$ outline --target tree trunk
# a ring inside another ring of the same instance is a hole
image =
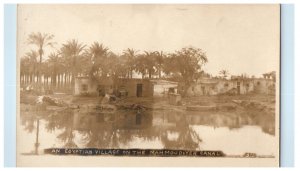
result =
[[[71,81],[70,82],[71,78],[71,73],[68,73],[68,89],[72,88],[70,87]]]
[[[185,98],[188,94],[188,90],[191,84],[187,81],[185,81],[184,86],[183,98],[184,96]]]
[[[39,76],[40,74],[38,70],[37,75],[37,81],[36,82],[39,83]],[[34,77],[34,81],[35,83],[35,78]]]
[[[74,93],[75,89],[75,72],[72,73],[71,81],[71,85],[72,93]]]
[[[66,88],[67,78],[67,76],[65,72],[64,74],[64,78],[65,76],[64,81],[65,79],[64,84],[64,90]]]
[[[60,74],[58,74],[57,77],[58,77],[57,84],[58,90],[60,87]]]
[[[41,68],[42,64],[42,58],[43,50],[41,45],[39,51],[40,59],[38,69],[38,71],[37,80],[38,78],[37,82],[40,83],[39,81],[40,81]]]
[[[149,77],[151,80],[152,75],[152,71],[149,71]]]
[[[25,85],[27,85],[28,81],[28,76],[29,75],[25,74]]]
[[[24,76],[20,75],[20,84],[23,85],[23,82],[22,79],[23,81],[22,77]]]
[[[159,77],[160,79],[161,77],[161,69],[158,69]]]
[[[30,74],[30,85],[32,82],[33,75],[31,74]]]

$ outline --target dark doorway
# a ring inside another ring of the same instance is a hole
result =
[[[142,115],[139,113],[137,113],[136,116],[136,125],[141,125]]]
[[[171,89],[170,87],[168,92],[171,93],[175,93],[175,88],[172,87]]]
[[[105,122],[104,121],[104,114],[100,113],[98,113],[96,117],[96,121],[99,123]]]
[[[205,87],[203,86],[201,86],[202,91],[202,95],[205,95]]]
[[[137,84],[137,93],[136,91],[137,97],[142,97],[142,91],[143,85],[141,84]]]
[[[105,86],[101,85],[99,85],[98,84],[97,89],[98,96],[105,96]]]
[[[237,94],[240,94],[240,82],[237,82]]]

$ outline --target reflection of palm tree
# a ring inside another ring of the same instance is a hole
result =
[[[166,131],[163,134],[162,132],[162,137],[161,139],[166,149],[176,149],[191,150],[195,150],[200,148],[199,144],[202,142],[202,141],[198,134],[190,127],[186,121],[186,120],[185,116],[182,115],[180,120],[176,122],[176,128],[164,130]],[[168,133],[170,133],[171,132],[176,133],[178,134],[178,138],[175,140],[169,140],[168,137]]]
[[[145,140],[153,140],[159,136],[159,134],[157,134],[156,130],[155,130],[150,127],[149,129],[148,125],[151,126],[152,120],[152,116],[153,115],[150,114],[146,115],[148,116],[142,115],[144,117],[141,123],[141,128],[136,129],[123,127],[121,128],[115,125],[120,125],[121,123],[119,122],[126,122],[125,120],[121,119],[121,120],[114,123],[106,123],[96,124],[96,126],[90,126],[94,124],[91,124],[87,125],[88,127],[85,131],[87,132],[80,132],[84,135],[86,135],[84,141],[82,142],[86,142],[86,147],[103,148],[118,148],[122,145],[125,146],[129,143],[133,141],[135,136],[136,137],[142,138]]]
[[[77,146],[74,141],[73,127],[72,129],[72,127],[66,127],[62,133],[57,136],[57,138],[61,140],[62,142],[66,142],[65,143],[64,147],[73,148],[73,147],[77,147]]]
[[[180,148],[185,149],[195,149],[199,148],[199,143],[203,140],[201,140],[196,132],[187,126],[180,131],[179,135],[178,140],[177,140],[180,147]]]
[[[107,130],[93,130],[95,131],[91,131],[91,133],[89,135],[88,143],[86,145],[87,147],[100,148],[107,148],[109,147],[109,143],[108,138],[110,135],[108,135]]]
[[[57,128],[58,121],[57,123],[57,116],[55,114],[51,114],[47,117],[47,121],[45,127],[45,128],[48,132],[52,132],[56,130],[55,129]]]
[[[118,120],[114,123],[106,123],[105,121],[101,121],[96,124],[86,124],[83,129],[81,127],[80,132],[83,136],[82,143],[84,143],[86,147],[93,148],[118,148],[122,146],[127,146],[130,142],[134,141],[134,137],[141,138],[146,141],[151,141],[159,139],[162,141],[166,148],[173,149],[179,149],[192,150],[199,149],[199,144],[201,140],[197,134],[188,124],[186,120],[185,116],[181,116],[181,118],[177,120],[177,127],[161,129],[152,126],[152,122],[153,118],[151,114],[147,113],[142,114],[141,126],[137,128],[133,128],[119,127],[119,122],[125,122],[125,120],[123,119]],[[65,110],[59,114],[52,114],[47,117],[47,121],[46,128],[49,132],[55,129],[63,129],[63,132],[56,137],[65,143],[65,147],[73,148],[78,147],[74,141],[74,137],[73,114],[73,110],[67,109],[69,110]],[[168,139],[167,133],[169,130],[178,134],[178,138],[174,141]],[[95,120],[95,118],[89,115],[84,115],[89,120]]]
[[[39,140],[39,119],[37,119],[37,123],[36,136],[35,149],[35,154],[38,155]]]
[[[47,122],[45,127],[47,131],[51,132],[55,130],[56,129],[63,129],[63,132],[56,137],[61,140],[63,142],[65,142],[65,147],[77,147],[77,146],[74,141],[74,136],[73,129],[74,131],[73,124],[73,118],[74,120],[73,110],[71,109],[66,109],[56,114],[51,114],[46,117],[45,118]]]
[[[143,139],[143,140],[148,141],[153,141],[159,138],[160,138],[159,130],[158,130],[153,127],[149,127],[151,128],[141,129],[143,130],[138,130],[136,134],[137,134],[136,136]]]
[[[30,132],[28,133],[32,133],[33,132],[35,128],[34,124],[36,117],[31,115],[29,116],[25,116],[21,118],[22,120],[22,125],[23,125],[25,126],[24,130]]]
[[[119,134],[119,132],[120,131],[116,130],[112,132],[111,139],[111,147],[114,148],[119,148],[120,147],[119,136],[118,138]]]
[[[67,135],[66,133],[67,140],[66,138],[66,144],[63,146],[69,148],[74,148],[78,147],[74,141],[74,137],[73,130],[74,129],[70,128],[66,130]]]
[[[128,143],[132,141],[134,136],[132,132],[132,130],[130,130],[122,129],[124,130],[120,130],[119,132],[119,136],[118,140],[119,138],[119,143],[124,145],[128,145]]]

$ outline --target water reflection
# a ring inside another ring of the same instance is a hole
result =
[[[172,149],[201,150],[201,143],[206,141],[201,139],[200,135],[192,127],[196,125],[204,125],[215,128],[222,127],[230,128],[230,130],[239,129],[246,125],[255,125],[260,127],[266,134],[274,135],[274,122],[269,121],[275,117],[267,114],[254,115],[243,113],[238,115],[233,113],[219,112],[189,112],[177,110],[118,110],[115,112],[104,113],[96,110],[87,110],[78,108],[74,109],[66,108],[61,108],[57,110],[39,112],[31,112],[35,110],[29,110],[32,106],[28,105],[22,107],[21,116],[21,122],[25,130],[30,133],[36,130],[37,127],[36,122],[38,118],[45,122],[44,128],[50,133],[56,130],[61,130],[56,138],[65,144],[61,147],[69,147],[74,148],[79,146],[83,147],[100,148],[123,148],[125,147],[136,148],[129,145],[139,139],[141,139],[151,147],[151,142],[158,141],[162,144],[163,148]],[[79,142],[75,141],[76,134],[80,134]]]

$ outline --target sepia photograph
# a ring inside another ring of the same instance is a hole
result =
[[[195,166],[279,166],[280,110],[279,106],[280,74],[280,4],[274,4],[116,4],[19,4],[17,10],[17,60],[18,86],[17,141],[17,166]]]

